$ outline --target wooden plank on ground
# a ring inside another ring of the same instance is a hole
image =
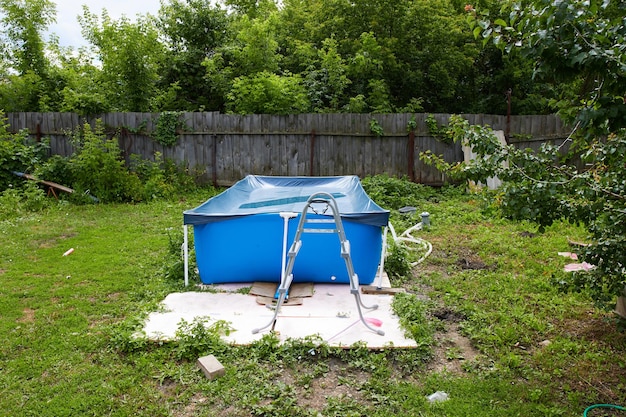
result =
[[[367,285],[365,286],[361,286],[361,292],[365,294],[382,294],[393,295],[406,292],[407,291],[403,288],[378,287],[373,285]]]

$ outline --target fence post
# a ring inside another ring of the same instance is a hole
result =
[[[415,137],[415,133],[413,129],[409,131],[408,142],[407,156],[408,168],[408,175],[411,182],[415,182],[415,170],[414,157]]]
[[[310,145],[310,176],[314,176],[314,162],[315,158],[314,157],[314,153],[316,137],[316,133],[315,129],[313,129],[310,134],[310,140],[311,138]]]
[[[217,161],[217,136],[218,135],[214,134],[212,136],[213,140],[211,157],[212,161],[211,163],[212,165],[212,180],[213,186],[217,188],[218,187],[217,176],[217,165],[216,167]]]

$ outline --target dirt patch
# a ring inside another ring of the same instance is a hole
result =
[[[590,310],[586,315],[576,319],[563,320],[559,323],[559,327],[566,336],[580,340],[586,340],[591,342],[603,344],[620,355],[626,354],[626,333],[624,330],[624,322],[620,322],[614,314],[609,312],[600,315]]]
[[[466,319],[465,315],[447,308],[442,308],[431,312],[432,316],[441,321],[443,325],[443,329],[437,332],[434,337],[436,343],[434,347],[433,358],[428,365],[428,369],[434,372],[447,372],[457,374],[464,373],[463,364],[474,360],[478,357],[479,353],[473,346],[470,340],[461,334],[459,323]]]
[[[54,237],[46,239],[36,240],[35,243],[40,249],[47,249],[56,247],[62,241],[76,236],[76,233],[67,233],[69,234],[64,234]]]
[[[470,340],[460,333],[458,323],[451,323],[446,326],[446,331],[438,332],[435,336],[436,345],[434,348],[433,358],[428,365],[429,370],[435,372],[447,372],[455,374],[461,374],[465,372],[463,368],[464,363],[473,361],[478,357],[479,353],[472,345]]]
[[[174,414],[178,417],[192,417],[198,415],[198,408],[202,406],[207,401],[206,397],[199,393],[195,393],[189,401],[185,408],[179,413]],[[232,413],[224,413],[221,415],[232,415]]]
[[[336,364],[331,364],[329,371],[323,375],[314,379],[309,383],[297,388],[299,401],[297,402],[301,407],[318,411],[322,411],[328,402],[328,398],[348,398],[353,399],[361,403],[365,401],[360,390],[361,386],[367,381],[368,375],[363,372],[357,371],[345,371]]]
[[[17,320],[18,322],[23,323],[34,323],[35,319],[35,310],[28,308],[24,308],[22,312],[22,317]]]
[[[447,308],[442,308],[437,310],[436,310],[431,313],[434,317],[442,321],[446,322],[457,323],[462,321],[466,319],[466,316],[462,313],[457,312]]]
[[[287,385],[292,392],[292,397],[296,399],[295,405],[303,409],[321,412],[326,408],[330,399],[349,399],[364,405],[368,401],[360,390],[370,377],[368,373],[360,370],[350,369],[341,359],[329,358],[329,367],[322,372],[313,370],[305,365],[303,367],[285,368],[277,375],[275,383]],[[210,403],[212,408],[220,415],[227,416],[245,416],[250,415],[249,410],[245,410],[233,404],[214,402],[201,393],[197,393],[187,401],[185,406],[173,415],[180,417],[189,417],[197,415]],[[167,397],[174,396],[177,385],[176,381],[165,380],[159,388],[163,395]],[[268,398],[260,401],[259,406],[269,405],[272,400]],[[315,375],[311,374],[309,379],[305,373],[315,371]]]
[[[318,374],[307,377],[304,370],[297,367],[294,369],[284,369],[281,374],[278,380],[294,389],[294,394],[297,399],[297,405],[304,408],[312,410],[321,411],[327,406],[329,398],[349,398],[361,402],[365,401],[360,391],[361,387],[369,378],[368,374],[362,371],[346,368],[346,363],[338,359],[331,358],[327,369],[322,373],[318,372]]]
[[[470,247],[462,245],[460,241],[457,246],[447,248],[443,247],[434,247],[433,251],[430,256],[428,262],[419,265],[419,270],[424,271],[445,273],[446,266],[454,265],[462,270],[475,270],[492,269],[493,267],[485,263],[476,252],[474,252]]]
[[[457,264],[462,270],[481,270],[490,269],[490,267],[477,257],[471,258],[464,258],[466,257],[458,259]]]
[[[464,314],[442,305],[429,313],[431,322],[439,322],[436,328],[438,328],[434,336],[433,357],[427,365],[427,369],[432,372],[448,372],[456,374],[464,373],[464,364],[468,363],[477,359],[480,353],[472,344],[469,338],[465,337],[460,331],[460,323],[468,319]],[[430,262],[419,266],[419,270],[414,271],[416,275],[420,274],[437,272],[446,277],[449,273],[447,266],[453,264],[463,270],[480,270],[493,268],[485,263],[470,248],[463,246],[455,247],[455,253],[434,252]],[[431,288],[424,284],[414,284],[411,288],[419,298],[427,298]],[[448,258],[447,263],[440,260]]]
[[[173,379],[167,378],[157,385],[157,389],[164,395],[169,396],[173,396],[178,388],[178,384]]]

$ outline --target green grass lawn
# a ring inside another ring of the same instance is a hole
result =
[[[558,283],[566,276],[561,267],[569,261],[556,253],[569,250],[568,239],[585,240],[583,229],[559,223],[538,234],[531,224],[514,223],[482,213],[479,200],[456,193],[437,193],[421,202],[418,209],[431,212],[431,227],[418,234],[433,243],[433,253],[406,278],[391,282],[395,286],[404,286],[409,292],[397,300],[397,310],[407,328],[420,343],[418,349],[370,351],[358,346],[346,351],[322,346],[310,355],[315,340],[293,341],[281,347],[270,334],[250,347],[234,347],[223,344],[215,332],[189,324],[187,335],[178,343],[158,344],[130,337],[147,313],[154,310],[167,293],[182,290],[182,282],[164,278],[164,265],[172,262],[171,243],[182,235],[182,212],[203,202],[210,195],[198,191],[177,202],[162,201],[133,205],[98,205],[80,206],[58,203],[42,212],[0,221],[0,408],[0,416],[391,416],[581,416],[587,406],[597,403],[626,404],[626,339],[612,313],[596,309],[587,295],[560,292]],[[196,357],[212,353],[226,366],[226,376],[208,381],[195,364]],[[449,393],[449,401],[430,405],[425,397],[439,390]],[[394,219],[404,225],[409,222],[394,213]],[[594,416],[611,415],[602,410],[593,410]],[[71,256],[62,254],[73,247]]]

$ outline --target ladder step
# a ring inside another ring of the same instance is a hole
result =
[[[308,223],[335,223],[335,220],[333,219],[328,219],[314,218],[310,218],[312,219],[307,218],[306,221]]]
[[[306,228],[308,229],[302,229],[302,232],[305,233],[335,233],[337,232],[336,229],[310,229]]]

